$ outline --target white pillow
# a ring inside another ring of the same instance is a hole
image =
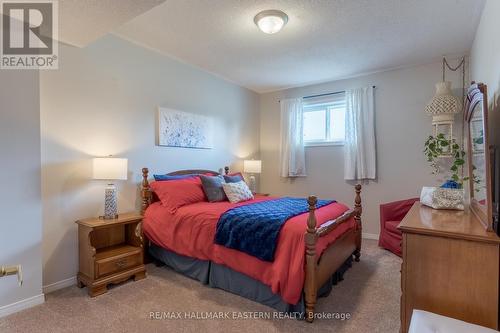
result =
[[[244,181],[241,181],[233,183],[222,183],[223,190],[231,203],[236,203],[253,199],[254,197],[251,191],[247,185]]]

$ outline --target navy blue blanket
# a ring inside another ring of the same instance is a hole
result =
[[[266,261],[273,262],[279,234],[282,227],[287,220],[293,217],[307,212],[309,207],[307,199],[286,197],[279,199],[264,201],[232,208],[224,213],[220,218],[217,225],[214,243],[244,252],[257,258]],[[318,200],[316,207],[319,208],[336,201],[328,200]]]

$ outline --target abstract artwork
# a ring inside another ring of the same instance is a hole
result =
[[[165,108],[159,108],[159,146],[165,146],[191,148],[197,148],[208,149],[213,148],[212,136],[213,134],[213,119],[209,117]]]

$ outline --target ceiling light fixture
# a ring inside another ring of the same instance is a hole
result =
[[[267,34],[273,34],[279,32],[284,26],[288,21],[288,16],[283,12],[279,10],[266,10],[258,13],[254,18],[254,23],[258,26],[260,30]]]

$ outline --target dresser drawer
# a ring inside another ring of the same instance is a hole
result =
[[[131,251],[126,253],[122,253],[116,256],[99,259],[95,260],[95,272],[96,278],[98,278],[111,274],[125,270],[142,264],[143,257],[141,250]]]

